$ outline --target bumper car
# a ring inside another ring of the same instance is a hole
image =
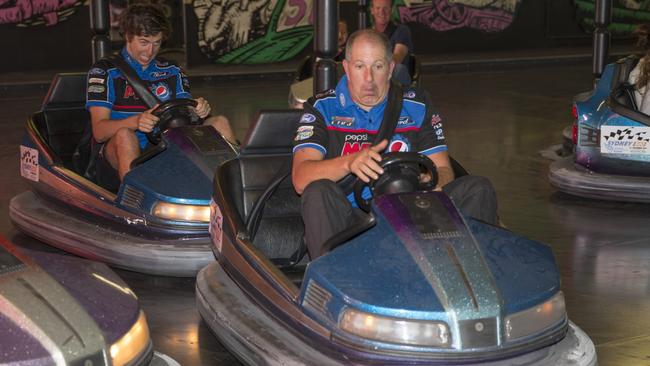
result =
[[[27,122],[26,134],[21,145],[21,174],[31,184],[31,190],[18,195],[10,201],[10,218],[20,230],[48,244],[77,255],[134,271],[171,276],[194,276],[198,270],[213,260],[208,233],[212,175],[220,163],[236,156],[236,149],[210,127],[189,125],[173,127],[176,116],[173,111],[183,108],[182,98],[161,104],[161,125],[166,124],[171,127],[153,138],[160,138],[160,143],[145,151],[132,165],[132,169],[116,187],[101,186],[85,172],[89,151],[76,148],[90,125],[89,115],[85,108],[85,74],[60,74],[55,77],[40,111],[32,115]]]
[[[304,250],[300,200],[294,191],[290,181],[291,141],[300,113],[294,110],[292,118],[268,118],[266,125],[258,123],[253,125],[238,157],[221,165],[215,178],[210,229],[216,260],[197,274],[196,294],[199,313],[221,342],[246,364],[255,365],[402,365],[431,364],[498,365],[596,365],[594,344],[567,316],[556,263],[549,247],[517,235],[507,230],[464,217],[444,193],[422,189],[418,180],[420,169],[429,160],[417,154],[402,153],[383,160],[386,172],[373,188],[374,199],[370,202],[360,200],[362,185],[355,186],[362,207],[368,205],[371,211],[348,229],[327,241],[328,253],[310,262],[300,255]]]
[[[606,66],[601,78],[597,82],[593,91],[576,95],[573,105],[574,124],[572,129],[574,155],[551,163],[549,177],[550,183],[560,191],[578,196],[605,200],[639,202],[650,202],[650,116],[641,113],[636,106],[633,87],[627,82],[628,76],[638,61],[637,57],[629,56]]]
[[[122,280],[105,265],[73,257],[18,248],[0,236],[0,324],[0,363],[4,365],[95,365],[118,366],[126,365],[177,366],[177,362],[165,355],[154,352],[145,315],[141,310],[136,296]]]

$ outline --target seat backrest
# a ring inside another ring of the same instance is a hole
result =
[[[299,119],[303,112],[303,110],[287,109],[285,110],[264,110],[260,111],[256,119],[250,126],[241,148],[241,155],[255,155],[260,154],[264,155],[275,154],[291,154],[292,148],[293,140]]]
[[[86,73],[81,73],[56,74],[51,84],[42,106],[42,110],[33,117],[35,123],[45,141],[65,166],[72,168],[72,156],[85,128],[90,124],[90,117],[88,112],[85,108],[86,96]]]
[[[247,221],[258,198],[267,188],[270,182],[277,176],[279,171],[289,169],[292,158],[292,142],[299,119],[302,114],[301,110],[262,110],[251,126],[244,140],[236,165],[231,162],[226,165],[223,174],[229,174],[229,182],[230,198],[236,200],[236,205],[243,222]],[[300,244],[304,229],[300,212],[300,198],[292,187],[290,173],[265,203],[262,217],[253,244],[269,258],[287,258],[293,254]]]

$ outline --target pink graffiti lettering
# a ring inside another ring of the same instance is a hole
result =
[[[46,25],[53,25],[57,23],[59,19],[57,12],[73,6],[81,2],[81,0],[0,0],[0,24],[16,24],[39,16],[43,18]]]
[[[297,8],[297,12],[296,12],[295,16],[289,16],[286,18],[285,25],[288,26],[293,26],[299,22],[305,16],[307,5],[303,0],[288,0],[288,6]]]
[[[476,8],[460,4],[450,4],[448,0],[433,0],[433,2],[428,4],[416,5],[412,7],[400,7],[399,11],[401,22],[405,23],[410,22],[417,22],[425,25],[437,31],[447,31],[455,29],[467,27],[489,32],[497,32],[502,31],[512,23],[514,14],[505,10],[487,7],[485,8]]]
[[[289,9],[297,9],[294,16],[289,16],[285,19],[284,26],[289,27],[295,26],[302,21],[305,17],[306,13],[308,9],[308,3],[304,0],[288,0],[287,4]],[[314,12],[314,8],[313,6],[309,15],[309,24],[313,24]],[[315,7],[315,1],[314,4]]]

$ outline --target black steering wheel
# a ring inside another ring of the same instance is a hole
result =
[[[197,103],[194,99],[180,98],[178,99],[172,99],[162,103],[152,111],[152,114],[159,118],[159,121],[152,131],[147,133],[146,136],[149,142],[153,145],[157,145],[160,144],[162,132],[170,128],[178,127],[192,124],[193,122],[191,107],[196,107]]]
[[[382,156],[382,160],[379,165],[384,169],[384,173],[376,180],[367,183],[357,178],[354,187],[354,194],[355,200],[359,208],[366,212],[370,212],[371,208],[369,199],[364,199],[361,194],[366,186],[370,187],[373,196],[390,193],[396,193],[409,192],[434,189],[438,181],[438,177],[436,169],[433,163],[427,156],[414,152],[390,152]],[[425,182],[420,180],[421,173],[428,173],[432,178]]]

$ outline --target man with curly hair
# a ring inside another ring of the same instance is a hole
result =
[[[115,67],[109,60],[103,59],[96,62],[88,73],[86,107],[90,113],[94,140],[99,143],[103,143],[96,165],[98,183],[115,181],[117,177],[121,181],[130,169],[131,162],[140,155],[147,143],[146,133],[151,132],[159,120],[137,95],[120,70]],[[135,4],[126,9],[120,20],[120,31],[125,38],[126,44],[119,54],[161,102],[177,98],[191,98],[188,79],[180,67],[171,62],[157,56],[163,41],[171,34],[171,27],[161,8],[150,4]],[[204,120],[204,124],[212,126],[228,140],[234,143],[235,137],[226,116],[210,116],[211,108],[206,99],[199,97],[194,112]]]

